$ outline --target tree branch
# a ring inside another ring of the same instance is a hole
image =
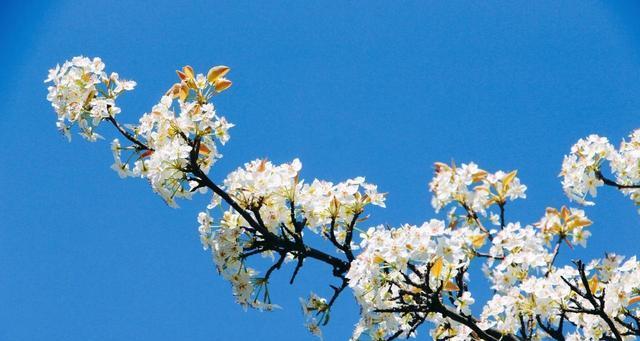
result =
[[[600,170],[596,170],[595,173],[596,178],[602,181],[606,185],[610,186],[615,187],[618,189],[636,189],[640,188],[640,185],[629,185],[619,184],[612,180],[607,178],[602,174]]]
[[[153,151],[153,149],[149,147],[145,144],[143,143],[130,133],[125,130],[116,120],[113,116],[108,116],[110,117],[104,118],[108,121],[111,122],[114,127],[127,139],[136,145],[138,149],[143,150],[149,150]]]
[[[220,197],[249,223],[249,225],[262,234],[262,238],[264,238],[265,245],[268,245],[270,250],[291,252],[296,251],[299,257],[312,258],[320,261],[332,266],[334,276],[341,276],[348,271],[350,263],[306,245],[301,246],[289,239],[281,238],[268,231],[266,227],[260,224],[225,191],[214,183],[202,170],[197,163],[200,140],[197,136],[195,140],[190,142],[192,149],[190,156],[190,169],[193,175],[199,179],[208,188]]]

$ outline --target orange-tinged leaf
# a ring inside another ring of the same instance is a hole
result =
[[[198,88],[196,82],[195,83],[195,78],[190,78],[186,80],[186,84],[189,88],[194,89],[194,90]]]
[[[174,84],[165,94],[167,96],[171,95],[172,97],[173,98],[174,98],[178,97],[180,89],[180,84],[178,83]]]
[[[486,235],[482,234],[478,235],[476,235],[471,238],[472,245],[476,248],[479,248],[483,246],[485,242]]]
[[[181,101],[183,101],[187,98],[189,93],[189,89],[185,82],[181,83],[178,96]]]
[[[443,267],[443,262],[441,257],[438,257],[433,263],[430,271],[431,275],[435,276],[433,277],[438,277],[441,275]]]
[[[591,225],[593,223],[588,219],[584,219],[576,218],[574,219],[570,219],[567,223],[567,228],[571,230],[578,227],[583,227]]]
[[[214,84],[215,89],[217,92],[221,92],[231,87],[232,83],[231,81],[225,78],[219,78]]]
[[[184,81],[184,80],[188,79],[187,75],[184,73],[178,70],[176,70],[176,72],[180,79]]]
[[[448,169],[449,167],[449,166],[443,163],[439,162],[435,162],[434,165],[435,172],[437,173],[444,169]]]
[[[152,150],[147,150],[147,151],[141,154],[140,157],[140,158],[144,158],[149,156],[153,154],[155,152]]]
[[[410,286],[407,288],[408,290],[409,291],[413,293],[421,293],[423,289],[411,286]]]
[[[558,214],[558,210],[556,208],[548,207],[546,209],[546,213],[549,214]]]
[[[365,215],[367,216],[362,217],[357,220],[357,223],[361,223],[364,222],[369,219],[370,215]]]
[[[443,287],[444,292],[445,291],[459,291],[460,289],[455,283],[451,281],[446,281]]]
[[[634,296],[636,297],[632,297],[629,301],[629,305],[630,305],[640,302],[640,296]]]
[[[483,170],[480,170],[472,175],[472,180],[475,182],[477,182],[485,179],[487,175],[487,172]]]
[[[589,288],[591,292],[591,293],[595,293],[598,288],[599,282],[597,275],[595,275],[588,281],[589,285]]]
[[[207,154],[210,153],[210,149],[205,145],[201,144],[199,148],[199,153]]]
[[[184,74],[190,79],[194,79],[195,77],[193,68],[191,66],[187,65],[188,66],[184,66],[183,69]]]
[[[230,68],[226,66],[222,65],[218,66],[216,66],[211,68],[208,72],[207,77],[207,79],[210,84],[214,84],[218,79],[225,76],[230,70]]]
[[[507,174],[506,174],[502,180],[503,186],[503,188],[508,188],[511,182],[513,181],[517,174],[517,170],[515,170],[511,172]]]
[[[266,170],[266,165],[267,161],[266,159],[262,159],[257,169],[258,172],[262,172]]]

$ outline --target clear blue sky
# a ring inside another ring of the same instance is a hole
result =
[[[195,217],[209,198],[200,197],[176,210],[166,207],[140,179],[121,180],[109,168],[112,161],[107,141],[91,145],[76,136],[70,145],[56,131],[43,80],[49,67],[76,55],[101,56],[109,69],[138,82],[137,90],[122,99],[123,120],[134,122],[175,81],[175,69],[187,63],[202,71],[215,64],[231,65],[234,87],[217,101],[218,110],[236,125],[222,161],[210,174],[217,180],[242,163],[263,156],[280,163],[298,157],[303,161],[303,177],[338,180],[362,174],[389,194],[387,209],[373,209],[371,223],[419,223],[434,216],[426,187],[434,161],[478,162],[485,169],[519,169],[522,181],[529,186],[528,199],[508,207],[507,219],[531,223],[540,218],[546,206],[567,204],[557,177],[562,157],[577,139],[595,131],[617,142],[640,124],[640,8],[630,3],[532,1],[528,2],[365,2],[336,3],[300,1],[275,3],[234,1],[222,3],[54,1],[29,4],[5,1],[0,10],[0,138],[3,148],[0,158],[0,340],[212,340],[251,339],[311,340],[304,328],[297,298],[311,291],[327,294],[330,275],[326,268],[305,267],[294,288],[284,284],[292,268],[279,272],[273,296],[285,309],[273,313],[245,312],[233,302],[229,286],[216,273],[208,254],[200,248]],[[587,213],[595,222],[590,248],[561,257],[599,257],[606,249],[630,255],[638,251],[640,220],[631,202],[612,190],[606,190]],[[357,318],[357,308],[351,296],[341,297],[325,335],[325,340],[346,340]]]

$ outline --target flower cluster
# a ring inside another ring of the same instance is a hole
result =
[[[605,183],[597,176],[603,161],[612,159],[616,149],[609,142],[607,138],[596,135],[591,135],[586,138],[578,140],[576,144],[572,146],[570,155],[565,155],[562,166],[562,170],[560,174],[563,178],[562,183],[564,191],[570,199],[586,205],[591,205],[594,203],[586,200],[587,193],[593,197],[597,196],[597,187],[601,186]]]
[[[366,220],[365,209],[370,205],[385,207],[385,195],[361,176],[338,183],[315,179],[307,183],[299,177],[303,165],[298,159],[278,165],[265,160],[254,160],[230,173],[219,187],[206,174],[222,154],[217,150],[229,141],[229,129],[234,126],[217,113],[210,99],[231,86],[226,65],[213,67],[205,74],[196,74],[189,65],[177,72],[179,79],[136,125],[121,125],[115,120],[120,111],[115,99],[136,86],[135,82],[121,79],[117,73],[107,74],[101,59],[79,56],[50,70],[45,83],[50,83],[47,97],[58,116],[57,126],[69,139],[72,126],[77,126],[81,136],[92,142],[102,137],[95,132],[101,121],[109,121],[124,137],[112,141],[113,169],[122,177],[145,177],[154,189],[169,205],[176,206],[176,198],[190,198],[195,191],[210,188],[214,193],[206,211],[198,213],[198,230],[203,248],[210,249],[217,271],[231,284],[233,295],[241,307],[274,310],[268,287],[271,274],[286,262],[297,261],[290,283],[308,258],[330,264],[333,276],[343,281],[329,301],[313,293],[301,302],[308,330],[320,337],[338,295],[350,286],[361,308],[361,317],[353,332],[353,340],[365,336],[374,340],[415,336],[422,322],[431,322],[430,336],[437,340],[506,339],[542,340],[551,337],[558,340],[632,339],[640,334],[640,264],[635,257],[626,259],[613,253],[587,264],[575,260],[575,267],[555,265],[563,241],[572,249],[575,244],[586,247],[591,223],[583,210],[572,208],[548,208],[542,218],[531,226],[505,222],[506,202],[525,197],[526,186],[521,183],[516,171],[490,173],[471,163],[458,166],[435,163],[435,175],[429,185],[436,212],[453,203],[465,209],[463,215],[456,215],[454,207],[449,213],[449,223],[434,219],[420,225],[379,226],[363,231],[356,225]],[[606,138],[594,135],[579,140],[564,158],[561,172],[563,189],[570,199],[586,205],[594,204],[587,198],[597,196],[597,188],[604,185],[616,187],[640,206],[640,128],[615,148]],[[469,268],[479,258],[486,259],[482,269],[494,294],[477,318],[471,315],[476,299],[470,291]],[[338,250],[331,255],[311,246],[305,238],[306,229],[321,236]],[[255,254],[270,258],[273,263],[264,273],[248,266],[248,259]],[[209,212],[224,201],[229,207],[214,218]],[[603,164],[610,164],[612,180],[603,175]],[[497,227],[488,231],[482,222],[486,217]]]
[[[612,336],[612,331],[606,320],[602,319],[599,312],[607,315],[620,333],[625,334],[633,325],[627,321],[639,317],[640,309],[634,304],[640,301],[640,263],[633,257],[623,263],[623,257],[609,254],[605,259],[592,261],[588,266],[575,268],[567,266],[556,270],[543,277],[532,276],[524,280],[520,285],[511,287],[508,291],[496,294],[485,306],[481,315],[481,325],[483,329],[494,328],[505,335],[519,333],[524,324],[529,326],[531,338],[535,340],[547,339],[549,331],[557,330],[557,326],[568,322],[576,326],[575,330],[565,335],[565,340],[600,340],[606,335]]]
[[[621,190],[633,200],[636,205],[640,205],[640,191],[637,187],[640,182],[640,129],[637,129],[630,134],[628,141],[624,140],[622,141],[617,153],[614,156],[611,162],[611,167],[613,172],[616,176],[616,183],[621,185]]]
[[[272,269],[279,268],[283,261],[302,257],[294,251],[289,254],[279,246],[274,249],[272,243],[274,239],[283,242],[302,242],[303,229],[307,228],[315,232],[324,230],[323,224],[331,224],[337,234],[337,226],[329,222],[343,221],[341,232],[342,236],[335,239],[337,243],[345,243],[345,231],[349,228],[353,231],[354,225],[346,226],[346,221],[353,222],[353,217],[363,212],[366,205],[371,204],[384,206],[384,195],[377,192],[375,185],[365,183],[363,178],[351,179],[335,185],[325,181],[315,180],[309,185],[298,178],[302,165],[298,159],[278,166],[266,160],[256,160],[248,163],[229,174],[224,181],[223,188],[240,208],[261,228],[255,228],[232,208],[225,212],[218,227],[213,228],[209,213],[205,212],[200,213],[199,220],[201,224],[199,230],[205,247],[211,247],[216,265],[220,272],[233,285],[235,298],[241,305],[270,310],[272,306],[267,286],[271,270],[266,273],[264,277],[258,277],[258,272],[246,266],[246,260],[250,255],[259,254],[266,256],[280,255],[281,261],[275,263]],[[311,299],[306,311],[314,310],[321,315],[319,319],[309,318],[307,325],[314,333],[319,334],[319,326],[328,320],[328,307],[321,309],[318,305],[319,300]],[[219,197],[215,194],[210,209],[219,204]],[[329,234],[322,235],[330,239]],[[343,251],[347,249],[340,245]]]
[[[485,273],[492,283],[492,288],[499,292],[508,291],[510,287],[521,281],[528,276],[530,272],[538,269],[547,267],[551,260],[551,256],[546,249],[544,236],[531,226],[521,227],[520,223],[509,223],[493,237],[489,253],[490,256],[485,267]],[[494,260],[499,260],[496,265]]]
[[[94,131],[103,119],[115,116],[120,110],[115,103],[116,98],[124,92],[132,90],[136,85],[135,81],[121,80],[117,73],[106,74],[104,70],[105,64],[98,57],[91,59],[86,57],[78,56],[50,70],[45,83],[54,83],[48,87],[48,93],[47,98],[58,115],[57,128],[70,140],[70,129],[72,125],[77,124],[80,131],[80,135],[89,141],[96,141],[101,136]]]
[[[547,208],[544,216],[540,221],[535,224],[541,231],[545,240],[549,243],[556,237],[558,237],[558,241],[567,240],[570,236],[572,245],[579,245],[586,247],[587,240],[590,236],[591,232],[585,229],[593,223],[585,216],[584,210],[574,209],[563,206],[560,210],[553,208]]]
[[[362,308],[362,317],[353,336],[356,340],[364,331],[375,340],[383,339],[398,332],[405,337],[413,334],[412,315],[400,313],[404,307],[421,306],[427,298],[423,297],[434,292],[462,290],[459,285],[462,280],[459,276],[468,265],[476,250],[484,244],[484,233],[479,230],[466,227],[454,229],[447,228],[443,221],[432,220],[420,226],[406,225],[391,230],[381,226],[370,229],[361,235],[363,251],[352,264],[347,276],[349,284]],[[473,299],[468,292],[457,301],[457,309],[466,314]],[[427,319],[426,312],[420,314]]]
[[[58,127],[70,139],[70,127],[75,124],[79,125],[81,135],[91,142],[101,137],[95,131],[101,121],[110,120],[132,145],[122,146],[120,140],[114,139],[111,147],[115,161],[112,167],[121,177],[136,176],[147,178],[153,189],[171,206],[176,206],[175,198],[190,197],[196,184],[189,181],[189,173],[194,171],[194,164],[205,174],[221,155],[217,150],[216,140],[223,145],[229,140],[228,130],[234,125],[217,115],[214,106],[208,101],[215,95],[229,88],[232,83],[224,77],[229,71],[229,67],[219,66],[211,68],[207,75],[196,74],[189,65],[177,72],[181,82],[174,84],[171,88],[152,109],[141,117],[138,125],[127,125],[128,130],[118,124],[114,118],[121,111],[114,102],[122,93],[134,89],[136,82],[122,80],[117,73],[105,74],[105,66],[100,58],[91,59],[79,56],[51,70],[45,82],[52,82],[47,96],[58,116]],[[123,162],[123,152],[128,154]]]
[[[597,193],[597,188],[606,184],[618,188],[632,199],[636,204],[640,206],[640,190],[638,186],[640,182],[640,130],[636,130],[629,137],[628,141],[623,140],[618,150],[610,143],[607,138],[596,135],[591,135],[578,141],[571,149],[571,153],[564,158],[560,175],[563,177],[562,183],[564,191],[570,199],[585,205],[594,205],[592,201],[587,200],[587,196],[596,197]],[[615,177],[615,181],[604,177],[602,173],[602,165],[608,161],[612,172]]]
[[[217,269],[224,279],[230,282],[236,302],[244,307],[250,307],[263,310],[271,310],[277,307],[271,303],[266,278],[258,276],[258,271],[245,265],[245,249],[250,248],[254,240],[250,233],[246,231],[247,222],[238,214],[229,210],[224,213],[217,226],[213,225],[213,219],[207,211],[199,213],[198,218],[200,238],[205,249],[211,248],[213,259]]]
[[[458,203],[467,209],[477,213],[486,214],[486,210],[494,204],[503,205],[509,200],[513,200],[525,197],[526,186],[521,184],[514,171],[507,173],[500,171],[492,174],[480,169],[475,163],[463,164],[459,167],[447,165],[443,163],[435,163],[435,175],[429,185],[430,190],[433,194],[432,206],[438,211],[453,201]]]
[[[484,329],[493,328],[504,335],[517,334],[522,327],[521,319],[535,324],[536,316],[545,316],[552,323],[559,323],[561,298],[570,296],[571,289],[562,281],[562,277],[574,278],[577,273],[574,268],[566,267],[553,272],[547,277],[527,277],[517,286],[510,287],[506,290],[497,293],[486,303],[480,316],[480,326]],[[539,329],[531,334],[533,340],[541,340],[544,335]]]
[[[189,181],[189,173],[194,171],[193,162],[206,174],[217,159],[222,157],[217,148],[216,140],[223,146],[229,139],[228,130],[234,126],[223,117],[218,116],[213,105],[208,102],[212,96],[230,86],[230,82],[223,77],[230,70],[225,67],[211,68],[218,73],[209,79],[202,74],[194,75],[193,70],[187,66],[179,74],[182,81],[171,88],[152,109],[150,113],[145,113],[140,119],[139,125],[131,127],[137,139],[144,142],[123,148],[118,140],[114,140],[112,147],[115,162],[112,167],[121,177],[138,176],[147,178],[155,192],[159,194],[170,206],[176,206],[175,198],[189,198],[196,183]],[[123,161],[120,154],[123,149],[131,154]],[[197,144],[198,150],[194,158],[192,152]],[[218,86],[224,80],[225,88]]]
[[[304,226],[315,232],[325,232],[333,226],[337,241],[343,241],[349,224],[353,223],[353,218],[361,214],[366,206],[370,204],[384,207],[385,195],[378,192],[376,185],[366,183],[364,177],[359,177],[335,184],[325,181],[314,179],[309,185],[298,177],[303,164],[297,159],[277,166],[266,160],[255,160],[229,174],[224,181],[224,188],[241,207],[258,216],[271,233],[277,234],[283,224],[293,231],[295,227],[294,220],[304,221]]]

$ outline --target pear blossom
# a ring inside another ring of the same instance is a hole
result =
[[[57,127],[69,140],[71,139],[70,130],[76,123],[80,130],[80,135],[89,141],[93,142],[102,137],[94,131],[102,120],[117,115],[120,111],[115,102],[116,98],[126,91],[133,90],[136,85],[134,81],[119,79],[117,72],[107,76],[105,70],[105,65],[99,57],[91,59],[83,56],[78,56],[50,70],[44,83],[53,83],[48,89],[47,98],[58,115]]]
[[[224,187],[240,206],[250,211],[254,215],[258,214],[271,232],[278,233],[282,224],[290,229],[294,228],[292,218],[292,204],[293,206],[293,218],[299,217],[305,221],[305,226],[311,231],[328,238],[335,237],[336,241],[343,242],[349,225],[358,217],[368,204],[384,207],[385,195],[377,191],[377,186],[365,182],[365,177],[358,177],[335,184],[327,181],[315,179],[309,184],[298,176],[303,166],[299,159],[295,159],[290,163],[276,165],[265,159],[250,162],[228,175],[224,182]]]
[[[478,230],[465,227],[454,230],[446,228],[443,221],[432,220],[420,226],[404,225],[396,229],[388,229],[383,226],[372,228],[361,234],[361,244],[362,252],[351,265],[350,269],[346,276],[362,309],[361,319],[352,338],[357,339],[361,333],[367,333],[372,339],[381,339],[399,332],[406,336],[413,335],[411,320],[405,315],[392,312],[395,308],[416,304],[417,297],[409,293],[418,293],[425,287],[455,291],[460,290],[456,283],[456,276],[468,266],[479,243],[476,236],[483,236]],[[467,312],[469,307],[473,302],[473,298],[468,294],[460,297],[458,308]]]
[[[429,189],[433,194],[432,205],[437,212],[452,202],[456,202],[470,212],[486,215],[489,208],[495,204],[503,207],[507,201],[511,201],[521,198],[526,198],[526,186],[521,183],[516,171],[508,173],[501,171],[490,173],[479,168],[475,163],[463,164],[459,167],[447,165],[443,163],[435,163],[435,175],[429,185]]]
[[[177,72],[179,79],[135,125],[121,125],[117,119],[122,111],[117,105],[118,96],[135,88],[136,82],[120,78],[118,73],[107,74],[102,59],[78,56],[50,70],[45,82],[50,84],[47,97],[56,113],[58,129],[69,139],[74,128],[89,142],[103,138],[96,132],[101,122],[108,121],[122,136],[111,141],[112,169],[121,177],[144,177],[169,206],[177,206],[177,198],[189,199],[196,193],[214,192],[196,219],[200,243],[211,255],[216,270],[230,285],[232,294],[239,306],[267,311],[279,308],[271,299],[271,274],[286,266],[295,264],[290,279],[291,285],[305,262],[316,261],[331,265],[331,275],[341,283],[330,287],[332,296],[312,294],[300,300],[305,327],[315,336],[322,338],[322,327],[329,322],[332,307],[343,290],[350,289],[360,307],[360,316],[350,339],[381,340],[418,337],[422,323],[429,323],[428,335],[435,340],[602,340],[632,340],[640,335],[640,261],[611,253],[587,263],[575,260],[572,265],[559,264],[558,253],[571,252],[577,244],[585,248],[592,233],[598,233],[584,210],[572,207],[547,208],[539,220],[531,224],[505,219],[505,204],[526,198],[526,188],[514,171],[487,172],[472,162],[458,166],[437,162],[429,188],[436,213],[450,205],[445,220],[430,219],[421,224],[366,226],[370,208],[386,206],[386,195],[360,175],[337,183],[319,179],[304,181],[300,159],[279,164],[263,159],[252,160],[231,172],[218,184],[207,174],[222,157],[220,149],[229,142],[232,125],[210,101],[231,86],[226,65],[213,67],[205,74],[198,74],[188,65]],[[588,206],[602,186],[613,186],[640,206],[640,128],[615,148],[608,139],[594,134],[577,141],[561,164],[562,187],[570,200]],[[491,289],[491,297],[483,303],[473,289],[484,286]],[[481,268],[484,278],[471,280],[472,267]],[[271,263],[267,270],[260,267],[265,263]],[[255,262],[253,255],[264,258]]]

